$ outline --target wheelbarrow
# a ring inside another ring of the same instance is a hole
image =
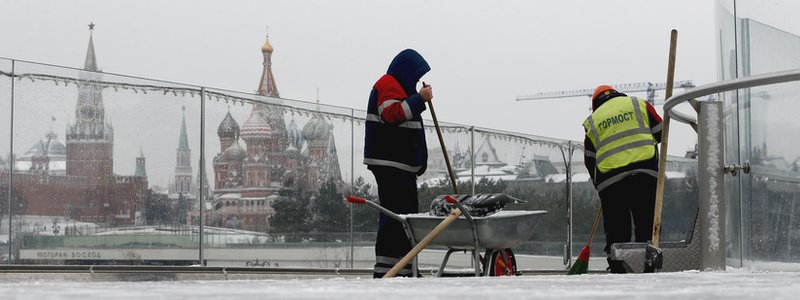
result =
[[[510,248],[518,246],[529,239],[539,216],[548,212],[541,210],[527,211],[505,210],[497,211],[490,215],[477,217],[470,214],[459,201],[448,195],[443,198],[449,203],[459,208],[463,215],[451,224],[428,245],[434,248],[448,250],[435,277],[444,276],[444,270],[452,253],[464,251],[470,251],[474,262],[474,276],[495,276],[518,275],[515,258],[513,252]],[[367,204],[402,224],[412,247],[431,232],[445,218],[427,213],[403,214],[397,214],[381,206],[376,202],[353,196],[347,196],[347,201],[356,204]],[[418,276],[417,262],[416,258],[412,264],[413,276]],[[479,252],[485,248],[485,254],[482,260]]]

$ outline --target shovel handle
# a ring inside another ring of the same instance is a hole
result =
[[[442,149],[443,155],[444,160],[446,165],[452,188],[454,194],[458,194],[458,190],[455,175],[452,169],[451,165],[443,138],[438,121],[434,108],[432,101],[427,101],[431,115],[437,134],[440,145]],[[423,86],[428,86],[424,81],[423,82]]]
[[[654,212],[654,216],[653,229],[651,243],[654,247],[659,247],[660,239],[661,224],[664,190],[666,179],[666,169],[667,153],[669,137],[669,128],[670,118],[669,114],[665,110],[662,124],[661,143],[661,147],[659,155],[659,164]],[[665,94],[665,98],[668,99],[672,96],[672,92],[674,80],[677,41],[677,30],[672,29],[670,39],[670,46],[668,62],[668,70]]]

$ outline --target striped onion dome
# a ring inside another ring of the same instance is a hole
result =
[[[257,110],[252,110],[249,118],[243,125],[241,131],[241,137],[246,141],[250,140],[265,139],[269,136],[272,130],[270,126]]]

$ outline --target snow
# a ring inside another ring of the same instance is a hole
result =
[[[708,143],[706,166],[704,166],[709,174],[713,174],[719,171],[716,162],[721,161],[719,149],[722,149],[720,142],[716,137],[720,137],[720,128],[716,127],[719,122],[720,114],[719,109],[717,105],[706,105],[702,108],[707,110],[707,119],[706,123],[708,127],[707,131]],[[709,227],[707,231],[709,235],[707,248],[709,252],[714,253],[720,248],[720,213],[719,208],[720,195],[716,194],[717,188],[717,183],[713,180],[708,180],[710,194],[708,201],[709,205],[707,217]]]
[[[573,276],[561,275],[546,275],[511,277],[451,278],[400,278],[386,279],[330,277],[315,279],[201,281],[102,282],[35,281],[31,282],[0,283],[0,294],[5,299],[188,299],[196,300],[207,299],[377,299],[385,300],[468,299],[741,299],[795,299],[800,291],[800,273],[786,272],[760,272],[737,269],[720,272],[706,272],[692,271],[673,273],[635,274],[598,274]]]

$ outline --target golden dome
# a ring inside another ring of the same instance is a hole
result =
[[[261,49],[261,51],[267,53],[271,53],[273,52],[273,48],[271,44],[269,43],[268,36],[264,44]]]

